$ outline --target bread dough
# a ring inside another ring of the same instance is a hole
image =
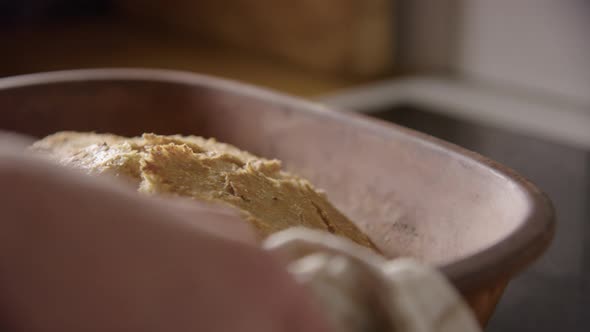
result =
[[[261,158],[230,145],[196,136],[163,136],[152,134],[145,134],[140,137],[129,138],[108,134],[69,132],[60,132],[33,143],[32,150],[45,154],[64,165],[82,169],[92,174],[109,174],[129,180],[142,193],[179,195],[207,201],[222,202],[238,208],[245,213],[246,217],[254,226],[261,238],[293,226],[301,226],[326,231],[333,234],[346,237],[363,246],[377,250],[371,240],[328,201],[325,195],[317,190],[306,180],[282,170],[280,161]]]

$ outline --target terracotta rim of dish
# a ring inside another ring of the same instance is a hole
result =
[[[148,81],[203,86],[224,91],[234,94],[243,95],[278,104],[301,111],[313,113],[319,116],[330,117],[343,122],[355,121],[387,135],[402,137],[407,140],[415,140],[432,148],[442,150],[466,161],[475,163],[514,184],[521,190],[528,202],[528,213],[521,225],[500,241],[474,254],[437,267],[462,291],[468,291],[500,278],[510,278],[527,266],[549,246],[555,231],[555,211],[549,198],[532,183],[511,169],[478,154],[437,138],[392,123],[370,118],[364,115],[343,111],[337,111],[332,108],[316,103],[287,95],[274,91],[224,79],[186,72],[160,69],[126,68],[106,68],[57,71],[10,77],[0,79],[0,90],[55,83],[91,81]]]

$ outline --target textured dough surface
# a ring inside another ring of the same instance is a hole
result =
[[[348,238],[361,245],[376,249],[367,236],[363,233],[306,180],[281,170],[281,161],[263,159],[230,145],[195,136],[163,136],[152,134],[145,134],[140,137],[129,138],[108,134],[69,132],[60,132],[33,143],[32,150],[45,154],[64,165],[82,169],[91,174],[106,173],[129,180],[142,192],[152,194],[167,194],[185,196],[207,201],[222,202],[238,208],[244,212],[257,231],[261,238],[290,227],[299,226],[322,230]]]

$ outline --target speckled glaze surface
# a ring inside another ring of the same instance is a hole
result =
[[[554,212],[550,200],[531,183],[511,170],[475,153],[415,131],[360,115],[330,109],[321,105],[242,84],[183,72],[136,69],[96,69],[36,74],[0,79],[0,128],[39,137],[61,130],[108,132],[125,135],[136,135],[147,132],[212,136],[262,156],[281,159],[287,169],[302,175],[327,192],[331,201],[357,223],[374,241],[385,254],[392,256],[409,255],[438,266],[462,293],[485,325],[510,278],[527,266],[548,247],[554,232]]]

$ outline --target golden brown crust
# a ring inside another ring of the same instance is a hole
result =
[[[139,183],[139,191],[152,194],[168,194],[186,196],[201,200],[220,202],[242,209],[262,238],[291,226],[302,226],[319,229],[350,238],[359,244],[376,249],[368,238],[307,181],[287,172],[281,171],[281,162],[256,157],[233,146],[196,136],[163,136],[145,133],[142,137],[128,138],[106,134],[62,132],[47,137],[33,145],[31,149],[48,154],[63,164],[83,169],[90,173],[108,173],[133,179]]]

